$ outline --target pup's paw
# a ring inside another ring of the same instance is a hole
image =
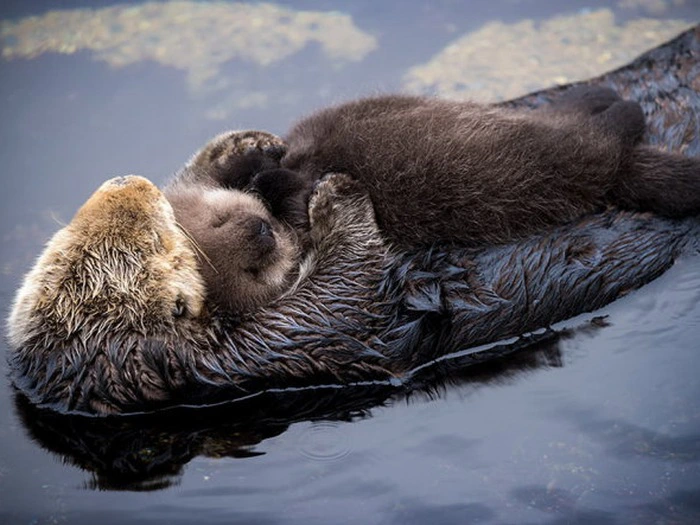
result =
[[[242,189],[248,185],[255,174],[267,170],[279,167],[280,160],[288,148],[281,138],[267,132],[250,130],[252,131],[231,131],[223,133],[215,137],[210,141],[191,159],[186,168],[195,179],[208,179],[216,185],[229,188]]]
[[[246,131],[231,131],[220,134],[211,140],[201,151],[197,158],[200,162],[216,166],[226,164],[228,158],[235,156],[241,156],[256,153],[262,153],[267,156],[278,161],[284,154],[286,150],[286,145],[280,137],[263,131],[248,130]]]
[[[327,235],[334,230],[343,232],[349,235],[356,234],[361,231],[368,232],[377,230],[373,206],[367,193],[359,182],[345,174],[332,173],[327,175],[318,182],[311,196],[309,203],[309,218],[313,237],[318,238]]]

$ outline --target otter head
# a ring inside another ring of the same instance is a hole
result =
[[[172,355],[156,364],[155,355],[176,351],[177,343],[202,336],[207,317],[204,282],[198,268],[198,259],[188,238],[177,225],[171,205],[154,185],[142,177],[129,176],[115,178],[103,184],[78,211],[70,223],[54,235],[17,293],[8,322],[8,337],[11,348],[10,360],[18,387],[38,403],[105,413],[130,404],[141,405],[160,400],[166,391],[176,388],[184,369]]]
[[[189,235],[200,254],[200,270],[207,287],[207,296],[216,304],[225,308],[227,312],[238,314],[250,311],[269,302],[288,288],[298,266],[299,252],[296,236],[292,228],[277,220],[258,196],[238,190],[186,185],[175,185],[166,191],[167,197],[174,209],[176,221]]]

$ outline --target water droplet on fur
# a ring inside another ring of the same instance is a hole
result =
[[[310,426],[304,429],[299,438],[300,453],[306,458],[318,461],[335,461],[343,458],[350,454],[351,450],[348,437],[341,429],[339,423],[331,422],[312,422]]]

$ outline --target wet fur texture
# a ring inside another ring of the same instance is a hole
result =
[[[403,379],[418,367],[441,355],[532,330],[601,306],[658,276],[671,265],[688,241],[697,238],[697,221],[674,221],[645,214],[609,211],[519,242],[481,251],[440,246],[408,253],[390,249],[373,219],[372,202],[353,179],[334,175],[317,186],[309,209],[312,246],[306,276],[293,291],[254,313],[235,320],[208,307],[195,247],[178,226],[170,204],[151,183],[135,176],[106,182],[66,227],[53,237],[16,295],[8,325],[10,367],[14,385],[35,404],[59,410],[101,414],[135,412],[182,404],[204,404],[244,396],[269,388]],[[700,30],[691,30],[666,46],[647,54],[628,68],[598,80],[623,87],[641,78],[654,78],[651,98],[644,101],[647,114],[655,114],[650,141],[661,141],[670,147],[698,153],[698,119],[682,119],[697,114],[698,93],[690,89],[698,72],[691,67],[700,51]],[[523,98],[511,104],[540,106],[557,94],[560,88]],[[662,97],[653,90],[659,85],[674,95]]]
[[[18,293],[9,322],[11,347],[10,361],[15,384],[34,403],[59,410],[102,414],[135,412],[180,404],[212,403],[271,388],[400,378],[416,367],[444,354],[531,330],[600,306],[665,271],[686,243],[692,224],[680,225],[648,216],[613,213],[595,216],[563,230],[481,254],[467,250],[434,250],[409,254],[394,253],[386,244],[375,223],[372,204],[357,182],[341,174],[324,179],[310,200],[313,266],[294,292],[247,316],[236,320],[206,308],[204,289],[190,241],[177,227],[169,204],[150,183],[137,176],[106,183],[65,229],[57,233]],[[97,235],[90,223],[104,229]],[[126,215],[140,220],[123,221]]]

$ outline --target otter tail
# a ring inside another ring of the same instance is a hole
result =
[[[668,217],[680,217],[700,214],[700,158],[690,158],[679,154],[666,152],[647,146],[639,146],[633,150],[628,169],[624,170],[614,189],[614,202],[631,209],[645,211],[652,211]]]

